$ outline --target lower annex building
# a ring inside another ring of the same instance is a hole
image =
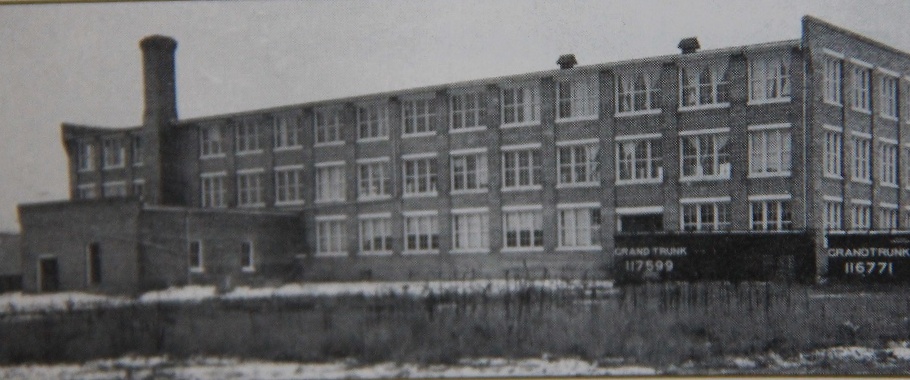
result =
[[[577,67],[574,56],[561,56],[555,70],[190,119],[177,118],[174,63],[176,40],[154,35],[142,40],[146,109],[141,126],[119,129],[63,124],[62,135],[69,162],[71,200],[21,206],[24,289],[32,291],[83,289],[128,293],[181,284],[275,284],[289,281],[489,278],[516,275],[580,278],[754,279],[797,278],[812,281],[830,272],[869,274],[849,264],[828,265],[833,252],[855,252],[834,247],[853,231],[886,231],[880,246],[908,242],[888,240],[910,224],[910,160],[910,55],[807,15],[801,39],[703,51],[694,37],[680,41],[680,54]],[[902,273],[902,250],[882,250],[893,272]]]

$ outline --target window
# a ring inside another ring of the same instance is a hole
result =
[[[772,57],[751,58],[749,61],[749,103],[763,103],[777,101],[789,101],[790,97],[790,80],[789,69],[790,61],[789,57],[777,56]]]
[[[581,143],[572,143],[564,144],[557,142],[558,148],[557,161],[559,184],[563,186],[570,185],[595,185],[599,183],[598,163],[599,153],[599,143],[595,140]]]
[[[452,211],[452,250],[455,252],[486,252],[489,248],[489,217],[487,209],[457,209]]]
[[[894,77],[881,77],[881,100],[880,98],[881,105],[880,107],[882,116],[887,118],[896,119],[898,116],[898,79]]]
[[[660,111],[660,94],[659,71],[655,69],[646,71],[632,72],[617,75],[617,116],[621,116],[621,114],[642,113],[650,113],[647,111]]]
[[[331,202],[344,201],[346,197],[344,163],[323,163],[316,166],[316,193],[315,198],[317,202]]]
[[[346,254],[345,220],[343,216],[330,216],[326,217],[316,217],[317,255],[337,256]]]
[[[472,151],[452,152],[450,157],[452,181],[452,192],[468,192],[486,190],[488,185],[488,175],[486,149]]]
[[[871,84],[871,70],[860,66],[854,66],[852,72],[852,96],[851,101],[852,109],[863,112],[870,112],[871,106],[871,94],[870,90]]]
[[[132,156],[132,162],[133,166],[142,166],[144,158],[144,144],[142,136],[133,136],[131,142],[132,140],[132,148],[131,152]]]
[[[825,176],[836,178],[842,178],[842,133],[840,132],[827,130],[825,133],[825,149],[824,160]]]
[[[124,197],[127,195],[126,187],[126,183],[122,181],[115,181],[113,182],[107,182],[103,184],[103,196],[107,198],[111,198]]]
[[[863,136],[854,136],[853,143],[853,150],[854,156],[852,177],[854,181],[861,182],[871,183],[871,139]]]
[[[880,172],[881,184],[887,186],[898,187],[898,148],[897,141],[889,142],[885,142],[883,141],[881,145],[881,161]]]
[[[482,94],[479,92],[469,92],[467,93],[455,94],[451,96],[450,104],[451,110],[451,128],[453,132],[472,130],[484,128],[485,109],[482,103]]]
[[[567,79],[558,79],[556,83],[557,101],[557,121],[561,121],[587,119],[595,119],[599,117],[598,113],[599,107],[598,108],[599,99],[598,82],[596,76],[584,76]]]
[[[209,127],[204,127],[200,128],[200,158],[215,157],[223,155],[222,132],[222,126],[211,126]]]
[[[201,207],[211,207],[218,208],[226,206],[225,191],[225,184],[226,174],[222,172],[223,173],[207,173],[201,175]]]
[[[142,199],[144,197],[145,191],[144,192],[145,186],[145,180],[141,179],[137,179],[132,182],[132,196]]]
[[[388,138],[389,134],[387,111],[387,105],[380,103],[375,103],[358,106],[357,113],[358,139],[362,141],[377,140],[383,140]]]
[[[243,154],[257,153],[262,151],[260,124],[254,120],[242,120],[236,125],[235,148],[236,153]]]
[[[77,171],[89,171],[94,170],[95,165],[94,160],[94,146],[89,142],[82,141],[77,143],[76,159],[77,163]]]
[[[703,179],[730,179],[731,164],[728,149],[729,138],[727,129],[712,131],[717,133],[705,133],[680,136],[681,144],[682,173],[681,180],[692,179],[696,180]]]
[[[240,247],[241,269],[244,272],[251,272],[255,271],[255,261],[253,243],[249,241],[242,241]]]
[[[334,145],[343,144],[340,129],[340,118],[341,110],[337,108],[326,108],[324,109],[318,109],[314,111],[315,141],[315,145]]]
[[[843,206],[840,202],[836,202],[826,201],[825,204],[825,215],[824,226],[826,230],[843,230],[842,223]]]
[[[897,205],[891,205],[881,204],[882,208],[880,209],[879,228],[885,230],[892,230],[898,228],[898,209]]]
[[[754,200],[750,202],[751,224],[752,231],[775,231],[788,230],[792,229],[792,218],[791,205],[788,200]]]
[[[404,214],[405,242],[405,250],[412,253],[425,252],[431,252],[438,249],[439,238],[438,235],[439,228],[437,214],[432,214],[420,212],[422,213],[408,214]]]
[[[437,161],[435,155],[431,157],[422,155],[414,157],[403,156],[404,195],[435,195],[437,191],[437,171],[436,167]]]
[[[360,249],[363,254],[372,254],[391,253],[392,249],[391,224],[391,217],[388,215],[378,215],[374,216],[362,215],[360,222]]]
[[[599,234],[601,221],[600,204],[595,205],[573,206],[561,207],[558,214],[559,218],[559,238],[558,243],[560,248],[589,248],[600,247],[600,239]]]
[[[289,115],[285,115],[281,116],[277,116],[273,118],[274,143],[273,145],[276,150],[283,150],[297,148],[301,148],[302,146],[303,137],[302,128],[296,117]]]
[[[539,88],[536,82],[532,82],[503,88],[501,91],[501,119],[502,126],[517,126],[537,124],[540,119],[539,96]]]
[[[430,135],[435,134],[436,130],[435,125],[435,113],[432,103],[433,99],[423,99],[407,100],[402,103],[403,136],[413,136]]]
[[[535,189],[541,187],[541,178],[540,155],[539,146],[536,146],[532,149],[505,150],[512,148],[507,147],[503,147],[504,152],[502,152],[503,190],[530,189]]]
[[[88,285],[97,285],[101,283],[102,279],[101,251],[99,243],[95,242],[88,244],[86,251],[86,278]]]
[[[277,205],[301,204],[305,201],[303,192],[304,184],[303,166],[287,166],[285,167],[276,167],[274,172],[275,188],[275,201]]]
[[[749,136],[749,175],[758,177],[767,176],[789,176],[791,171],[791,133],[789,124],[782,125],[758,126],[750,127]],[[773,127],[773,129],[764,127]]]
[[[681,226],[684,231],[712,231],[729,229],[730,225],[730,221],[729,198],[721,200],[710,200],[685,202],[681,200],[684,204],[681,207]]]
[[[729,74],[726,63],[710,64],[695,65],[688,67],[682,67],[680,70],[680,86],[681,90],[680,105],[680,109],[697,108],[705,106],[728,106]]]
[[[116,168],[120,168],[124,166],[124,148],[121,141],[118,139],[113,138],[103,139],[102,151],[103,157],[103,164],[105,169]]]
[[[645,138],[625,139],[621,137],[617,137],[616,147],[617,163],[616,179],[617,183],[658,183],[662,181],[662,151],[660,134]]]
[[[823,83],[824,87],[824,101],[837,106],[842,105],[841,94],[843,61],[833,57],[826,57],[824,60],[824,79]]]
[[[524,250],[542,248],[543,244],[542,213],[541,209],[536,207],[533,209],[503,209],[504,250]]]
[[[867,203],[858,203],[854,202],[852,206],[852,221],[851,228],[855,230],[867,230],[871,229],[871,205]]]
[[[358,196],[360,200],[386,198],[390,196],[391,188],[391,175],[389,165],[389,160],[385,158],[369,159],[358,162],[358,168]]]
[[[90,183],[88,184],[81,184],[77,186],[76,190],[76,195],[77,199],[92,199],[97,198],[96,188],[95,184]]]
[[[616,226],[617,232],[652,232],[663,231],[663,206],[646,206],[644,207],[627,207],[629,208],[620,207],[615,210],[618,215],[618,222]]]
[[[197,240],[195,241],[190,241],[188,248],[188,255],[189,271],[196,273],[202,273],[204,270],[204,262],[203,255],[202,242]]]
[[[261,169],[256,169],[247,171],[238,171],[237,176],[237,205],[241,207],[248,207],[263,206],[262,193],[262,181],[263,173]]]

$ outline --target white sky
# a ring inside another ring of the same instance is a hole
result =
[[[185,118],[240,111],[345,96],[555,68],[558,55],[573,52],[582,65],[674,53],[679,39],[697,35],[704,49],[799,38],[801,17],[807,13],[910,52],[910,33],[905,20],[910,16],[910,1],[726,1],[411,1],[315,1],[118,3],[33,5],[0,5],[0,230],[19,230],[15,208],[18,203],[64,199],[68,196],[66,162],[60,136],[61,121],[116,127],[138,125],[142,116],[140,38],[152,34],[167,34],[178,40],[177,59],[178,114]]]

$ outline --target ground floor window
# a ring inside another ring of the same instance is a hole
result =
[[[435,213],[426,213],[406,214],[404,218],[405,236],[405,251],[414,252],[429,252],[438,250],[439,246],[439,228],[438,217]]]
[[[453,210],[452,223],[452,247],[453,251],[471,252],[476,251],[486,251],[489,247],[489,217],[486,209],[479,210]]]
[[[851,228],[855,230],[867,230],[871,228],[871,205],[867,204],[853,204],[851,212]]]
[[[763,200],[759,201],[754,201],[750,202],[751,225],[751,229],[755,231],[773,231],[788,230],[792,229],[792,218],[791,205],[788,200]]]
[[[663,231],[663,215],[659,213],[653,214],[620,215],[618,219],[617,231],[622,232],[630,232],[634,233],[639,232],[650,232]]]
[[[297,167],[291,167],[275,168],[274,178],[275,186],[275,202],[277,205],[292,204],[299,204],[303,202],[304,198],[303,192],[304,182],[303,168],[299,166]]]
[[[601,222],[600,205],[597,204],[581,206],[567,206],[559,210],[558,216],[559,234],[558,247],[570,247],[575,248],[596,247],[600,246],[600,239],[599,235]]]
[[[241,270],[245,272],[251,272],[255,271],[255,262],[253,242],[249,241],[243,241],[240,246],[241,260]]]
[[[107,198],[114,198],[125,197],[127,194],[126,187],[126,183],[122,181],[116,181],[114,182],[107,182],[103,184],[103,196]]]
[[[96,242],[88,244],[86,251],[87,258],[86,263],[86,278],[88,285],[96,285],[100,284],[102,280],[101,251],[100,244]]]
[[[504,246],[507,249],[530,249],[543,247],[542,211],[539,207],[532,209],[503,209],[503,216]]]
[[[730,226],[730,221],[729,198],[722,201],[694,202],[681,205],[681,226],[684,231],[704,231],[727,230]]]
[[[825,215],[824,226],[826,230],[843,230],[842,220],[843,210],[843,205],[839,202],[825,202]]]
[[[360,248],[361,252],[367,254],[390,253],[392,250],[391,227],[391,219],[389,215],[383,215],[381,216],[361,216],[360,225]]]
[[[93,199],[97,197],[97,194],[95,184],[81,184],[77,186],[76,197],[78,199]]]
[[[197,240],[198,241],[190,241],[188,248],[188,255],[189,269],[191,272],[195,272],[200,273],[204,271],[202,244],[202,242]]]
[[[322,219],[317,217],[316,224],[317,255],[344,255],[346,250],[345,243],[345,221],[343,217],[329,217]]]
[[[897,228],[898,220],[898,210],[897,205],[892,205],[892,207],[885,207],[884,204],[880,211],[879,225],[880,229],[890,230]]]

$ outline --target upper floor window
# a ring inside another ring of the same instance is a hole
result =
[[[540,119],[539,94],[538,82],[529,82],[522,84],[515,84],[505,87],[501,91],[501,119],[502,126],[512,126],[531,125],[539,123]]]
[[[630,138],[617,137],[616,147],[617,165],[616,179],[617,183],[658,183],[662,181],[662,148],[659,134],[655,134]]]
[[[387,106],[383,103],[373,103],[357,106],[357,113],[358,139],[362,141],[377,140],[382,140],[387,139],[389,135]]]
[[[114,181],[110,182],[105,182],[102,186],[103,196],[107,198],[114,198],[125,197],[127,194],[126,183],[123,181]]]
[[[346,221],[343,215],[333,216],[316,216],[316,255],[323,256],[344,256],[347,250],[346,225]]]
[[[758,57],[749,59],[749,103],[760,103],[778,101],[789,101],[791,89],[789,69],[790,61],[789,57],[779,56],[771,56],[767,57]]]
[[[76,190],[76,195],[75,193],[77,199],[92,199],[97,198],[97,194],[96,185],[93,183],[89,183],[87,184],[83,184],[77,185]]]
[[[451,152],[450,161],[451,165],[452,187],[452,192],[468,192],[485,190],[488,185],[488,179],[487,158],[485,149],[456,152],[456,151]]]
[[[137,135],[132,137],[132,147],[131,151],[132,163],[135,166],[139,166],[143,165],[144,153],[144,142],[141,136]]]
[[[298,148],[302,147],[303,136],[301,126],[296,117],[288,115],[278,116],[273,118],[274,141],[273,145],[276,150]]]
[[[784,199],[754,200],[750,201],[751,220],[751,229],[755,231],[773,231],[788,230],[792,229],[792,213],[789,198]]]
[[[880,110],[880,114],[885,117],[895,119],[898,117],[898,79],[894,77],[886,76],[881,78],[880,103],[881,101]]]
[[[304,199],[303,191],[304,185],[304,175],[302,166],[288,166],[284,167],[276,167],[274,170],[275,192],[275,205],[299,204],[303,203]]]
[[[119,168],[124,166],[124,148],[121,140],[116,138],[108,138],[103,140],[103,164],[105,169],[114,168]]]
[[[842,94],[841,90],[842,86],[842,77],[843,63],[842,59],[826,56],[824,59],[824,78],[823,82],[824,90],[824,100],[831,104],[838,105],[842,104]]]
[[[209,126],[199,128],[200,138],[200,157],[202,158],[219,156],[223,155],[222,128],[221,126]]]
[[[853,110],[864,112],[870,112],[871,108],[871,70],[862,66],[854,66],[852,70],[852,91],[851,105]]]
[[[618,115],[636,113],[647,113],[660,110],[660,94],[659,71],[656,69],[622,73],[617,75],[617,109],[616,111]]]
[[[724,199],[688,200],[681,200],[681,226],[684,231],[712,231],[729,229],[730,225],[730,218],[729,197]]]
[[[264,205],[262,197],[262,183],[263,173],[262,169],[251,169],[253,170],[238,171],[237,176],[237,205],[243,207],[255,207]]]
[[[537,189],[541,187],[541,159],[539,146],[531,147],[503,147],[502,158],[502,186],[503,190]]]
[[[863,200],[858,200],[854,199],[852,202],[851,213],[851,229],[858,230],[867,230],[871,229],[871,202]]]
[[[726,127],[715,130],[695,131],[691,134],[680,135],[682,174],[680,179],[730,179],[731,167],[729,152],[729,131]]]
[[[437,171],[436,167],[437,161],[435,155],[419,155],[410,157],[403,157],[404,195],[435,195],[437,191]]]
[[[853,141],[853,147],[854,159],[852,163],[852,179],[858,182],[871,183],[871,136],[863,134],[855,134]]]
[[[209,207],[218,208],[226,206],[226,198],[225,194],[226,190],[225,184],[226,178],[226,173],[221,172],[219,173],[202,173],[200,183],[201,198],[200,207]]]
[[[557,97],[557,120],[561,121],[585,119],[594,119],[598,118],[598,109],[599,97],[598,82],[596,76],[579,76],[571,78],[558,79],[556,83]]]
[[[387,157],[358,160],[358,198],[362,200],[385,198],[391,196],[391,174],[389,161]]]
[[[754,177],[773,176],[789,176],[791,171],[791,133],[788,124],[778,124],[774,125],[758,125],[749,127],[749,175]]]
[[[316,109],[314,112],[314,133],[316,145],[333,145],[343,143],[341,135],[340,127],[341,109],[334,107],[328,108]]]
[[[593,204],[591,205],[559,205],[558,220],[558,246],[561,248],[591,248],[600,247],[600,238],[599,234],[601,221],[600,204]]]
[[[838,179],[842,178],[842,130],[832,127],[835,130],[825,130],[825,137],[824,170],[825,176]]]
[[[882,141],[880,148],[881,148],[880,172],[881,184],[886,186],[897,187],[898,185],[898,146],[897,141]]]
[[[320,163],[316,165],[316,194],[315,198],[317,202],[323,202],[344,201],[346,197],[345,177],[344,162]]]
[[[558,147],[557,159],[558,177],[558,184],[563,186],[580,185],[595,185],[599,183],[599,176],[598,169],[599,145],[597,140],[589,141],[571,143],[557,143]]]
[[[95,166],[94,161],[95,161],[94,152],[94,146],[92,143],[83,141],[77,143],[76,157],[77,167],[77,171],[89,171],[94,170]]]
[[[451,128],[453,132],[480,129],[484,127],[485,108],[482,103],[482,93],[478,91],[476,92],[469,92],[454,94],[450,97],[451,117]]]
[[[236,127],[235,144],[235,150],[238,154],[262,152],[260,125],[256,120],[243,120],[238,123]]]
[[[402,110],[403,136],[414,136],[431,135],[436,133],[435,122],[435,111],[433,107],[433,98],[423,98],[419,99],[407,100],[402,102]]]
[[[709,64],[696,64],[680,67],[680,89],[681,93],[680,104],[680,109],[695,108],[706,106],[728,106],[728,97],[730,78],[726,61]]]

